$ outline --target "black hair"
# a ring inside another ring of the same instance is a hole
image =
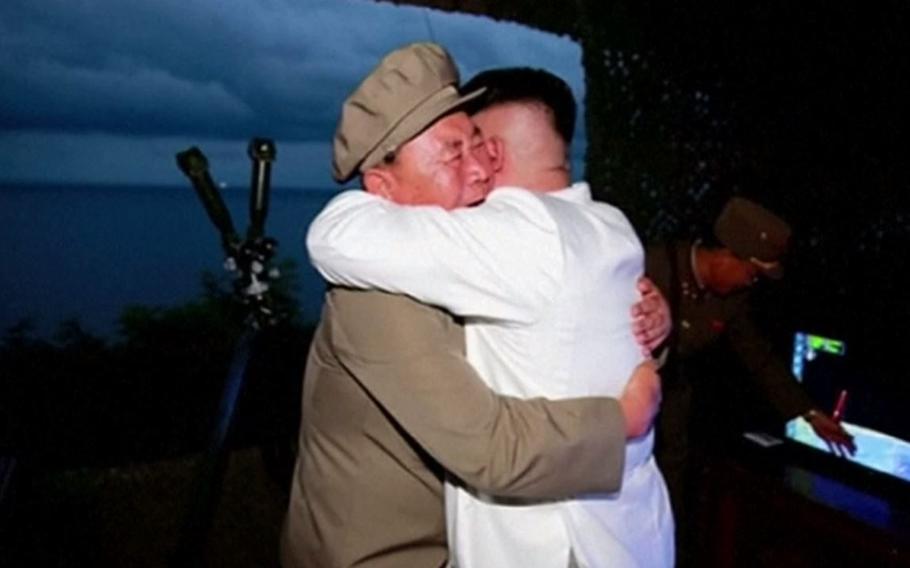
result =
[[[528,102],[542,104],[552,112],[554,127],[567,146],[571,145],[576,121],[577,107],[572,91],[566,82],[557,76],[545,70],[526,67],[515,67],[487,70],[476,75],[462,86],[461,93],[469,93],[481,88],[486,88],[485,92],[468,104],[466,110],[471,114],[499,104]]]

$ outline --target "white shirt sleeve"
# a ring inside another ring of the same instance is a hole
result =
[[[401,206],[362,191],[347,191],[333,199],[311,224],[306,238],[311,264],[331,283],[359,288],[371,288],[409,295],[422,302],[443,307],[457,315],[526,324],[534,321],[556,294],[563,261],[560,238],[555,222],[540,198],[524,189],[503,188],[493,191],[483,205],[448,212],[436,206]]]

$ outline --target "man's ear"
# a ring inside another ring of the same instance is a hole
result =
[[[504,160],[504,144],[502,139],[498,136],[490,136],[486,138],[485,142],[490,159],[492,168],[494,173],[498,172],[502,169]]]
[[[392,186],[394,182],[391,173],[386,170],[379,168],[369,168],[362,176],[365,191],[383,198],[392,200]]]

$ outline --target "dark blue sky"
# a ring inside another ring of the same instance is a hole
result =
[[[183,184],[172,155],[191,145],[199,145],[208,156],[215,176],[232,184],[246,184],[250,173],[245,144],[252,135],[275,138],[279,154],[273,177],[276,186],[330,186],[328,145],[341,101],[386,51],[412,41],[434,39],[449,48],[466,78],[483,69],[507,65],[531,65],[546,68],[565,77],[581,100],[584,88],[579,46],[567,38],[482,18],[360,0],[258,0],[239,3],[213,0],[4,0],[0,5],[0,181],[26,181],[142,183]],[[579,164],[584,144],[582,129],[574,151]]]

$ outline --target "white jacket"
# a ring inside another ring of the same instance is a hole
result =
[[[360,191],[348,191],[333,199],[311,225],[307,240],[311,262],[328,281],[338,284],[403,293],[466,318],[467,358],[489,385],[499,393],[522,397],[568,398],[595,395],[618,397],[641,356],[631,330],[630,308],[637,299],[636,282],[643,272],[643,249],[630,224],[618,209],[592,200],[587,184],[579,183],[563,190],[541,194],[517,188],[497,188],[481,206],[447,212],[437,207],[403,207]],[[446,501],[449,541],[453,564],[461,568],[489,567],[560,568],[568,566],[570,549],[581,566],[657,568],[673,564],[673,523],[666,488],[652,456],[653,432],[628,443],[622,490],[614,494],[589,494],[541,503],[502,501],[460,486],[454,479],[446,483]]]

